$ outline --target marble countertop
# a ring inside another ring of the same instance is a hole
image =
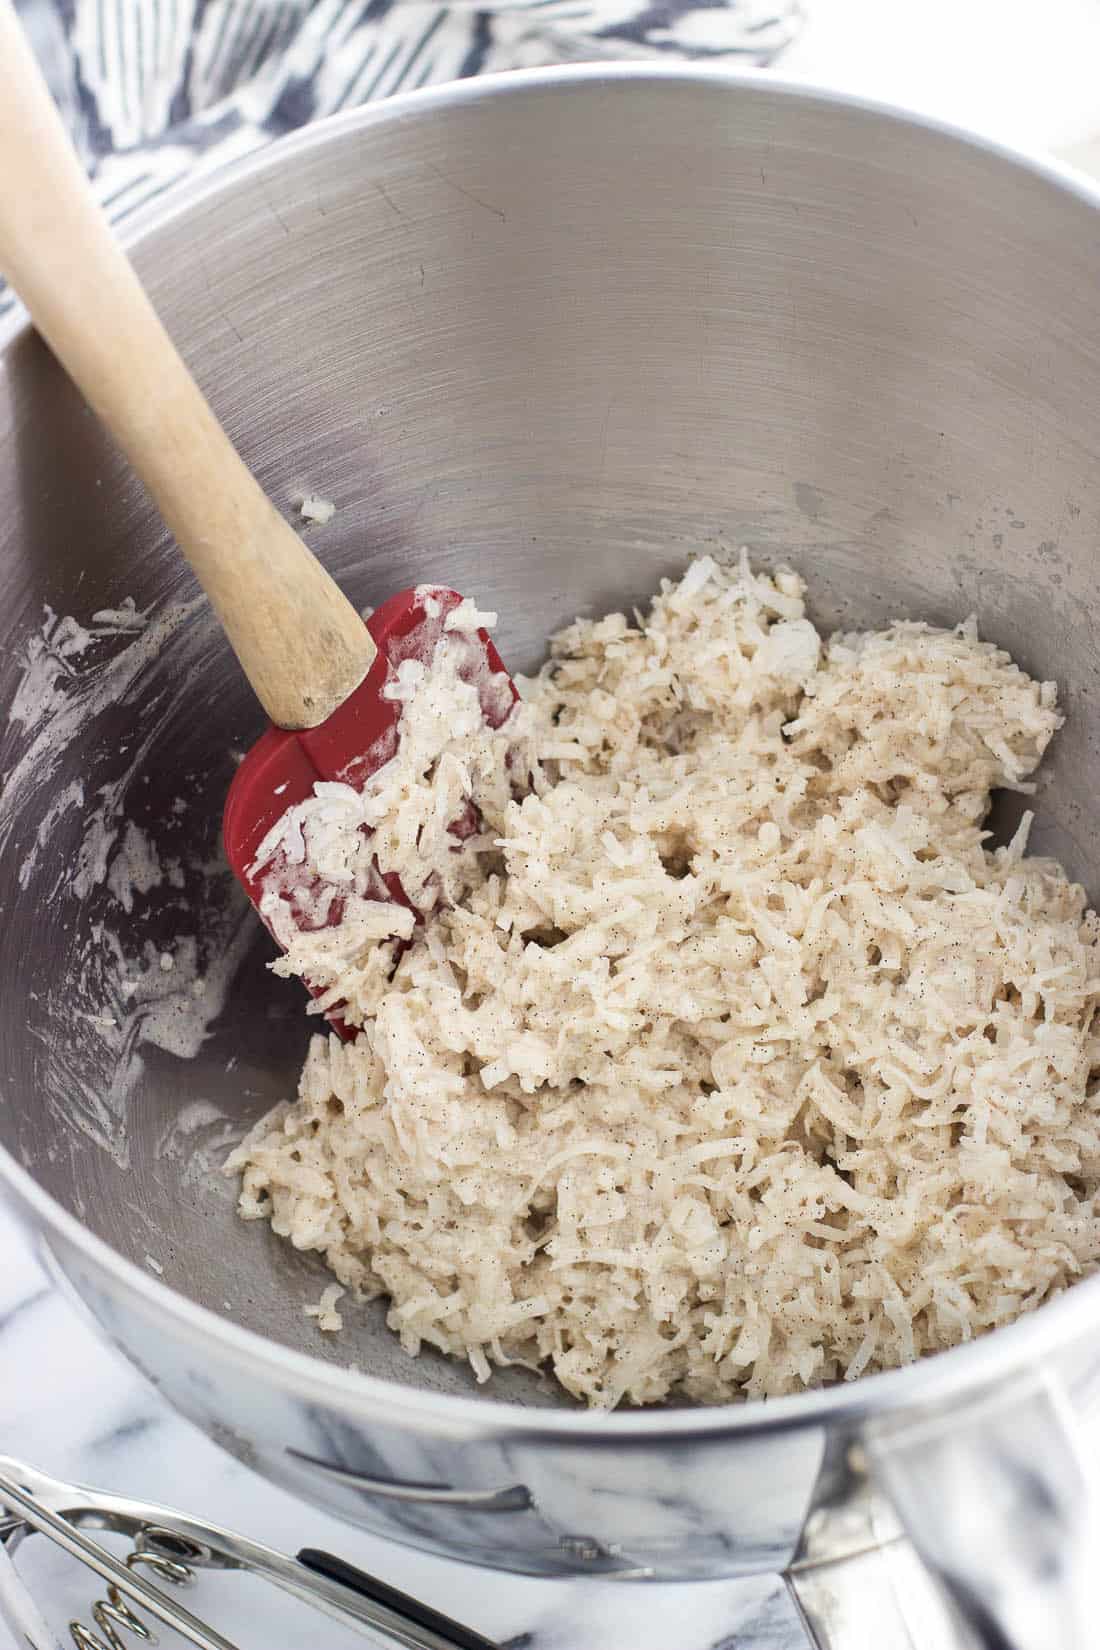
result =
[[[326,1547],[515,1650],[802,1650],[806,1639],[783,1592],[771,1581],[631,1589],[604,1583],[535,1582],[468,1569],[381,1542],[312,1511],[250,1473],[176,1416],[152,1389],[101,1341],[77,1311],[48,1284],[26,1238],[0,1206],[0,1448],[60,1476],[179,1506],[291,1552],[304,1545]],[[810,0],[808,27],[781,67],[847,89],[895,99],[1014,143],[1058,152],[1100,172],[1100,5],[1091,0],[921,0]],[[186,1601],[246,1647],[263,1645],[266,1650],[337,1650],[363,1639],[319,1624],[248,1582],[224,1577],[200,1583]],[[43,1541],[31,1541],[19,1562],[57,1630],[103,1593],[87,1572]],[[1100,1424],[1092,1432],[1100,1473]],[[12,1643],[0,1624],[0,1650]]]

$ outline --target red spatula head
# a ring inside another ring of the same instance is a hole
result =
[[[456,592],[442,587],[422,586],[395,594],[366,621],[378,654],[366,678],[323,724],[305,731],[287,731],[271,725],[244,757],[230,786],[223,817],[223,840],[229,864],[258,909],[265,879],[254,870],[257,854],[263,840],[290,807],[310,797],[318,780],[339,781],[359,788],[395,754],[400,736],[401,704],[384,696],[383,689],[396,678],[399,665],[410,657],[429,663],[446,628],[447,617],[463,600]],[[479,684],[482,710],[489,726],[500,727],[518,695],[488,634],[483,628],[470,636],[470,658],[459,674]],[[397,877],[379,878],[379,895],[408,906]],[[334,1012],[330,1022],[345,1036],[350,1034]],[[464,822],[456,821],[456,834],[462,834]]]

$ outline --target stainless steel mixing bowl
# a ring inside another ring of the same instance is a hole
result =
[[[365,604],[425,577],[455,585],[501,613],[500,646],[514,668],[531,667],[560,620],[640,600],[697,550],[742,545],[807,573],[825,626],[917,616],[950,623],[970,612],[1031,671],[1058,678],[1069,718],[1047,769],[1033,844],[1100,889],[1093,803],[1100,771],[1096,549],[1100,539],[1100,212],[1087,187],[924,122],[769,80],[635,68],[536,74],[436,90],[320,125],[174,200],[136,233],[133,253],[161,313],[260,479],[282,506],[314,490],[340,507],[312,542],[355,600]],[[909,1370],[766,1406],[595,1416],[574,1412],[533,1376],[510,1369],[481,1393],[464,1366],[400,1353],[376,1307],[327,1340],[302,1313],[325,1283],[318,1264],[233,1215],[233,1187],[210,1172],[232,1131],[290,1092],[308,1033],[297,988],[265,973],[268,945],[216,861],[219,810],[237,751],[259,731],[259,714],[206,607],[185,607],[153,640],[43,629],[43,608],[82,620],[129,597],[155,613],[195,592],[142,493],[37,339],[13,323],[0,342],[0,699],[19,713],[5,730],[0,951],[0,1172],[53,1269],[177,1406],[257,1470],[395,1539],[478,1562],[542,1574],[717,1576],[786,1568],[822,1644],[884,1645],[888,1605],[868,1581],[887,1499],[988,1644],[1084,1646],[1069,1579],[1084,1517],[1070,1412],[1100,1360],[1100,1280],[1089,1281],[1012,1329]],[[144,895],[112,873],[120,807],[180,869]],[[196,934],[209,992],[231,975],[225,1007],[203,1040],[159,955],[183,962]]]

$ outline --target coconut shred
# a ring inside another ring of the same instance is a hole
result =
[[[1029,814],[1008,846],[991,849],[983,825],[994,788],[1024,790],[1060,721],[1053,684],[1033,682],[968,622],[951,631],[914,623],[823,640],[805,615],[803,581],[699,560],[657,595],[647,616],[578,620],[554,639],[549,664],[496,732],[459,673],[462,618],[429,661],[406,661],[391,690],[403,703],[398,753],[360,790],[329,783],[286,815],[261,849],[268,918],[286,949],[274,969],[307,978],[358,1036],[314,1035],[296,1095],[260,1121],[227,1164],[241,1176],[240,1212],[325,1258],[337,1280],[316,1311],[320,1327],[337,1328],[363,1299],[389,1297],[389,1323],[410,1355],[427,1345],[468,1360],[483,1381],[497,1364],[548,1365],[567,1391],[594,1405],[772,1396],[901,1364],[1006,1323],[1092,1270],[1100,1256],[1100,1119],[1090,1091],[1100,1062],[1098,920],[1058,864],[1026,855]],[[370,896],[395,871],[418,914]],[[290,884],[310,890],[311,931],[284,896]]]

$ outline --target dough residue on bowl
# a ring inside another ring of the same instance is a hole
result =
[[[550,1366],[568,1391],[595,1405],[770,1396],[897,1365],[1008,1322],[1092,1269],[1100,1256],[1100,1119],[1091,1093],[1100,1059],[1098,921],[1057,863],[1025,855],[1029,815],[1009,846],[990,850],[982,827],[994,787],[1023,789],[1060,721],[1053,683],[1035,684],[968,622],[948,631],[913,622],[823,641],[805,615],[803,582],[789,570],[767,576],[701,559],[658,594],[647,617],[579,620],[553,639],[551,661],[498,733],[487,728],[446,635],[431,663],[405,663],[393,690],[404,702],[398,755],[360,791],[328,783],[286,817],[262,851],[272,881],[268,917],[289,949],[274,967],[325,987],[359,1037],[314,1036],[296,1099],[263,1118],[227,1164],[242,1176],[240,1210],[324,1259],[358,1297],[390,1296],[389,1322],[410,1354],[427,1344],[469,1360],[480,1379],[510,1360]],[[374,862],[398,874],[426,921],[369,897]],[[294,880],[309,885],[313,929],[303,933],[283,895]]]

